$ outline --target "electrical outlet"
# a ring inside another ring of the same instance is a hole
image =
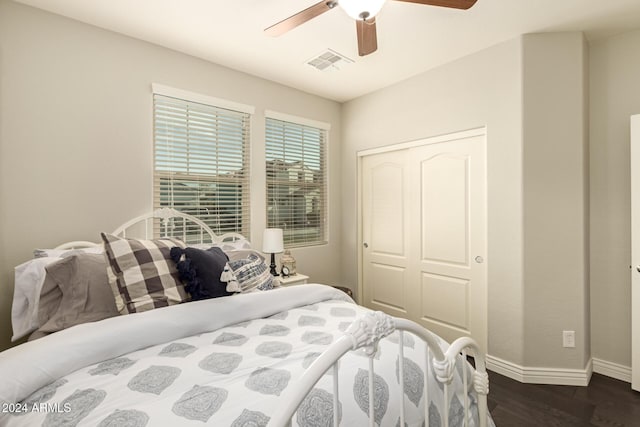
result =
[[[563,347],[568,348],[575,348],[575,331],[563,331]]]

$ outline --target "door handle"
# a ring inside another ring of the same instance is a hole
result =
[[[368,248],[369,247],[368,243],[364,242],[363,244],[364,248]]]
[[[636,265],[636,269],[639,273],[640,271],[640,265],[638,265],[637,267]]]
[[[475,258],[475,262],[480,264],[484,262],[484,261],[483,257],[479,256],[476,256]]]

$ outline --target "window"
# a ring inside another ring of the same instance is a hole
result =
[[[267,112],[266,125],[266,171],[267,193],[267,226],[271,228],[283,228],[285,247],[306,246],[327,243],[326,222],[327,203],[326,174],[326,152],[327,128],[295,123],[272,117]]]
[[[163,95],[155,93],[154,98],[154,208],[171,207],[202,219],[217,235],[227,232],[238,232],[249,238],[250,228],[249,153],[250,114]],[[193,239],[197,238],[195,229]]]

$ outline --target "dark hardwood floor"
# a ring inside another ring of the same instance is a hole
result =
[[[597,374],[593,375],[588,387],[523,384],[493,372],[489,372],[490,377],[489,409],[497,427],[571,427],[575,426],[640,427],[640,393],[631,390],[630,384]]]

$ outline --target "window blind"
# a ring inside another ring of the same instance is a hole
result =
[[[165,96],[154,93],[154,208],[171,207],[201,219],[217,234],[228,232],[238,232],[249,238],[250,228],[249,155],[250,114]],[[197,233],[195,229],[192,234],[195,240]]]
[[[267,225],[271,228],[282,228],[285,246],[290,247],[315,245],[327,243],[327,223],[326,148],[327,130],[267,117],[266,122],[266,171],[267,193]]]

